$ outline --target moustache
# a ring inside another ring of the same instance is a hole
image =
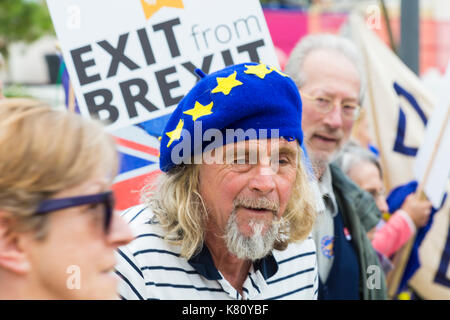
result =
[[[234,200],[233,204],[235,210],[241,207],[244,208],[255,210],[263,210],[272,211],[274,215],[278,215],[277,214],[279,210],[279,203],[276,201],[268,199],[265,197],[261,197],[253,199],[253,198],[238,197]]]
[[[336,139],[339,140],[343,138],[343,133],[341,128],[339,128],[333,129],[327,126],[323,126],[323,127],[317,129],[317,131],[315,131],[315,134],[320,135],[324,135],[330,138]]]

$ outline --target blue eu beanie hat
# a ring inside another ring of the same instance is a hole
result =
[[[193,156],[203,152],[212,143],[205,133],[208,129],[215,129],[221,132],[223,138],[218,141],[214,141],[215,147],[240,140],[261,139],[269,139],[273,136],[282,137],[288,140],[297,140],[301,146],[303,137],[301,126],[302,102],[296,85],[288,76],[272,67],[263,64],[245,63],[227,67],[207,76],[197,68],[197,72],[202,78],[180,102],[170,117],[166,125],[161,138],[160,153],[160,168],[163,172],[167,172],[179,163],[181,158],[183,163],[190,163]],[[248,132],[249,128],[254,135],[239,134],[234,136],[232,141],[225,139],[229,130]]]

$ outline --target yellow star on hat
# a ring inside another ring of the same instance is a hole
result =
[[[213,102],[205,106],[196,101],[194,107],[194,108],[188,110],[182,113],[186,114],[191,115],[193,119],[193,121],[195,121],[199,118],[206,115],[212,114],[212,112],[211,110],[213,106]]]
[[[215,93],[221,92],[226,95],[230,94],[231,89],[235,87],[243,84],[243,83],[236,79],[237,72],[235,70],[235,72],[227,77],[218,77],[216,78],[218,85],[210,92]]]
[[[276,68],[274,67],[269,68],[273,71],[277,72],[279,74],[284,77],[288,77],[288,75],[282,72]]]
[[[253,74],[257,76],[262,79],[269,73],[270,73],[274,70],[270,69],[268,69],[265,64],[259,64],[257,65],[248,65],[250,66],[245,65],[246,69],[247,67],[247,70],[243,71],[248,74]]]
[[[178,140],[179,140],[181,136],[181,132],[184,125],[184,121],[181,119],[180,119],[176,127],[173,131],[167,132],[166,134],[170,139],[167,145],[168,148],[172,143],[173,141]]]

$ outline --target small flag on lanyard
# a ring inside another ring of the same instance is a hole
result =
[[[65,94],[65,104],[69,111],[80,113],[80,111],[78,105],[69,76],[66,65],[62,56],[61,54],[60,56],[60,72],[61,82],[63,86]]]
[[[348,241],[349,241],[353,238],[352,237],[349,231],[345,226],[343,229],[343,230],[345,237],[347,240]]]

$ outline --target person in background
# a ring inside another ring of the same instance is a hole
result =
[[[389,257],[399,250],[415,233],[417,229],[427,224],[432,207],[431,202],[427,200],[422,200],[414,193],[407,196],[401,207],[391,215],[387,221],[381,220],[376,226],[368,230],[369,237],[375,250],[384,256]],[[344,147],[338,161],[343,171],[357,184],[364,190],[371,194],[381,212],[387,213],[389,210],[384,189],[382,174],[382,169],[378,159],[372,152],[355,144],[349,144]]]
[[[335,35],[321,34],[303,37],[293,50],[286,65],[285,73],[292,77],[298,87],[303,103],[303,114],[302,123],[306,148],[316,175],[325,204],[326,210],[318,214],[313,234],[318,250],[319,284],[319,299],[387,299],[387,294],[385,277],[376,253],[366,235],[366,227],[360,217],[373,215],[382,217],[372,197],[358,187],[335,165],[331,163],[341,148],[349,138],[353,125],[360,112],[360,106],[364,93],[364,78],[360,56],[354,44],[349,40]],[[369,269],[374,266],[378,267],[377,284],[368,286]]]
[[[113,210],[114,204],[111,185],[118,168],[118,157],[113,139],[108,135],[98,123],[64,111],[57,111],[37,101],[17,98],[0,100],[0,299],[117,299],[117,279],[113,272],[116,261],[114,251],[117,247],[128,243],[133,238],[129,228]]]

